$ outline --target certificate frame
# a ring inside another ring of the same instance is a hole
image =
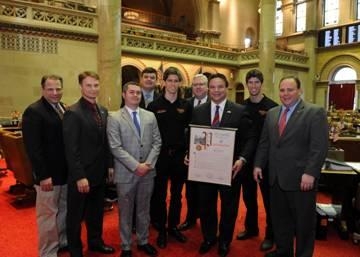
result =
[[[222,127],[218,128],[207,126],[191,125],[190,124],[189,158],[189,165],[188,180],[225,185],[231,185],[234,150],[237,128],[226,128]]]

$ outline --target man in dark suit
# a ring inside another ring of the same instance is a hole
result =
[[[87,71],[79,74],[78,79],[82,96],[79,101],[70,107],[64,115],[63,126],[64,139],[67,161],[69,169],[68,194],[67,233],[70,253],[71,257],[78,257],[83,256],[82,252],[81,231],[81,223],[83,216],[87,227],[87,238],[89,250],[109,254],[113,253],[114,249],[104,243],[102,238],[103,216],[103,208],[105,181],[109,171],[110,181],[113,170],[107,168],[111,167],[111,160],[106,133],[107,110],[95,102],[100,89],[98,74]]]
[[[184,231],[189,229],[195,226],[197,218],[199,218],[198,193],[198,182],[186,180],[186,193],[187,209],[187,213],[185,221],[181,224],[178,227],[180,231]],[[191,98],[187,99],[190,103],[190,107],[191,113],[193,109],[201,104],[205,103],[209,100],[208,95],[208,81],[207,77],[203,74],[196,74],[193,79],[192,84],[192,92],[193,96]]]
[[[252,69],[246,75],[246,84],[250,97],[245,100],[244,104],[253,122],[255,131],[256,131],[257,140],[259,140],[266,115],[268,110],[278,105],[278,104],[263,94],[262,92],[263,74],[258,69]],[[238,240],[245,240],[259,235],[258,221],[257,189],[257,184],[253,177],[253,165],[254,157],[253,155],[249,161],[249,165],[246,166],[246,171],[242,173],[242,189],[244,202],[247,209],[245,219],[245,230],[236,235]],[[265,237],[260,246],[260,250],[265,251],[271,249],[273,246],[273,236],[269,205],[270,205],[268,176],[267,175],[268,171],[264,170],[264,175],[263,179],[259,184],[261,191],[266,214],[266,222]]]
[[[42,97],[37,101],[25,109],[22,119],[22,127],[24,144],[32,166],[33,175],[35,180],[36,198],[36,207],[39,243],[39,257],[56,257],[59,250],[63,249],[67,246],[66,227],[66,205],[67,187],[66,183],[67,175],[67,168],[64,149],[62,130],[62,119],[65,107],[60,101],[62,97],[63,89],[63,81],[61,77],[56,75],[46,75],[41,78]]]
[[[142,97],[140,102],[139,107],[143,108],[147,108],[148,104],[155,100],[160,96],[159,92],[156,91],[157,73],[157,72],[154,68],[150,67],[146,67],[141,73],[141,77],[140,81]]]
[[[328,144],[328,127],[325,109],[305,102],[301,98],[301,87],[300,80],[296,77],[291,76],[280,79],[279,92],[282,105],[271,109],[267,114],[255,158],[253,175],[255,180],[260,181],[263,177],[262,171],[268,161],[269,167],[270,201],[270,209],[277,250],[267,253],[265,257],[281,257],[294,256],[294,235],[296,242],[295,257],[312,257],[314,248],[316,216],[316,188],[321,169],[327,154]]]
[[[232,173],[232,181],[231,186],[206,183],[199,183],[199,199],[201,227],[204,240],[200,246],[199,253],[205,255],[217,241],[217,232],[219,229],[219,239],[218,252],[219,256],[223,257],[227,256],[232,239],[237,215],[240,195],[240,187],[241,183],[239,174],[242,170],[244,166],[255,150],[255,135],[252,129],[252,123],[247,114],[244,107],[227,100],[228,82],[226,78],[223,74],[218,73],[210,76],[209,81],[209,95],[212,101],[203,104],[193,110],[191,124],[208,126],[232,128],[236,128],[236,138],[234,144],[234,151]],[[220,194],[221,206],[220,221],[218,225],[217,208],[217,204],[218,194]]]

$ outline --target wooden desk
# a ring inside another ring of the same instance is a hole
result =
[[[333,143],[333,145],[344,150],[344,161],[359,162],[360,162],[360,138],[356,137],[340,137],[337,141]]]

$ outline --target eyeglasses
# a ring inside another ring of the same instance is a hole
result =
[[[204,86],[207,84],[205,83],[195,83],[197,84],[192,84],[193,87],[199,87]]]

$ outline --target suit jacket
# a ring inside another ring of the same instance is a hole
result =
[[[67,169],[62,130],[62,121],[58,114],[48,101],[43,97],[25,109],[22,119],[22,128],[24,145],[32,165],[32,169],[35,181],[38,185],[40,181],[51,177],[54,185],[62,185],[66,183],[67,175]],[[60,102],[64,110],[65,110],[65,106]]]
[[[111,166],[111,156],[109,151],[107,138],[106,135],[106,123],[108,114],[107,109],[97,104],[103,126],[100,129],[93,116],[92,112],[84,98],[80,98],[80,100],[69,108],[65,113],[63,121],[63,129],[66,154],[69,170],[69,182],[75,182],[80,179],[87,178],[91,187],[104,183],[107,173],[107,168]]]
[[[328,125],[325,110],[312,104],[306,103],[301,100],[296,107],[288,121],[281,137],[279,136],[278,127],[279,116],[281,111],[281,106],[275,107],[268,112],[262,132],[255,159],[255,166],[264,168],[267,160],[269,161],[269,179],[270,185],[273,185],[277,179],[280,186],[283,190],[300,190],[300,184],[302,175],[306,173],[318,179],[323,164],[327,154],[328,144]]]
[[[235,162],[240,156],[246,159],[250,158],[255,150],[256,135],[252,129],[252,123],[250,119],[245,111],[245,107],[241,105],[231,102],[227,100],[224,109],[220,124],[220,127],[237,128],[235,142],[234,154],[233,158]],[[196,107],[193,111],[191,124],[209,126],[211,126],[211,103],[210,101]]]
[[[191,97],[187,99],[186,99],[190,104],[191,108],[190,106],[190,112],[192,113],[194,108],[199,107],[197,106],[194,107],[194,105],[195,97],[193,97],[195,96]],[[207,100],[206,102],[210,102],[210,98],[208,95]],[[202,102],[201,104],[203,104]]]
[[[139,108],[140,127],[141,135],[140,137],[133,122],[132,118],[126,108],[121,108],[120,110],[112,114],[108,119],[107,133],[109,142],[110,149],[114,157],[114,164],[115,172],[114,183],[133,183],[140,179],[153,179],[156,173],[154,167],[161,149],[161,138],[156,119],[153,113],[141,108]],[[148,174],[143,177],[136,176],[134,172],[138,164],[143,162],[150,163],[153,168]]]
[[[142,91],[141,95],[141,99],[140,102],[139,107],[146,109],[145,103],[145,99]],[[154,89],[153,101],[157,99],[161,94],[160,94],[155,90]]]

